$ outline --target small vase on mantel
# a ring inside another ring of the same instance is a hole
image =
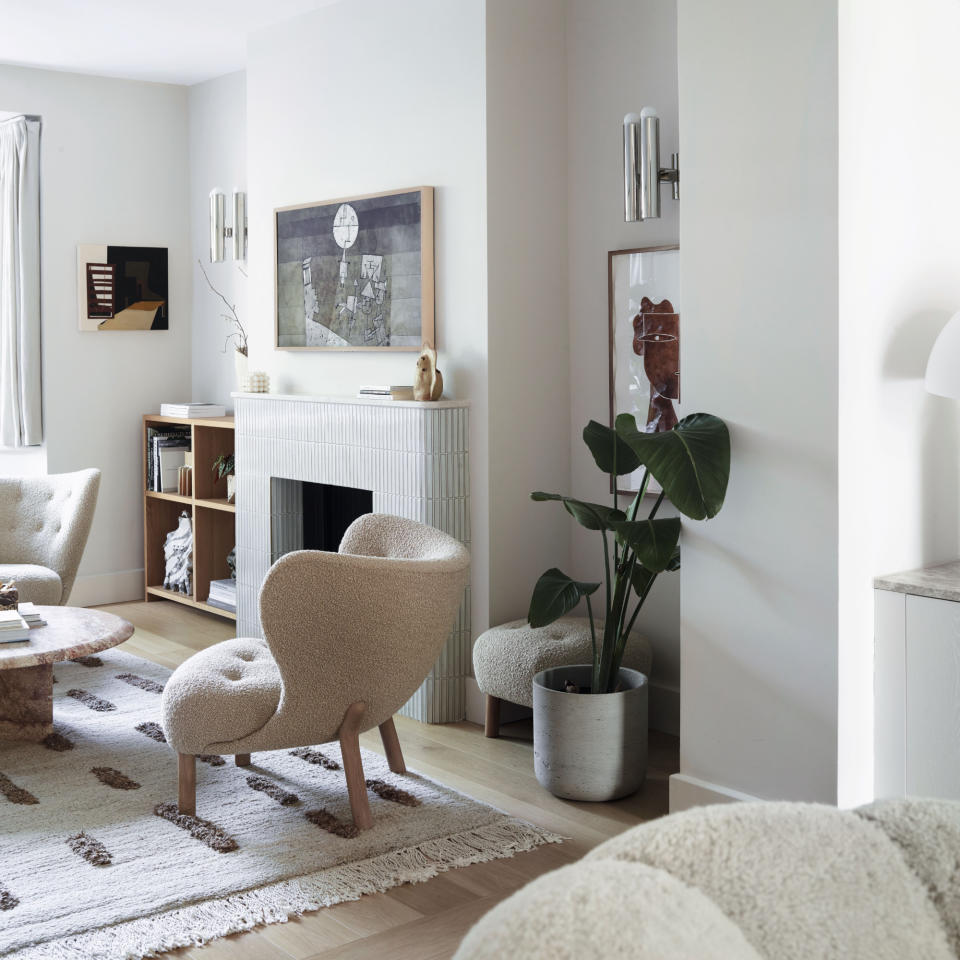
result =
[[[236,349],[234,356],[235,362],[235,372],[236,384],[235,388],[238,392],[242,392],[247,389],[248,373],[248,355]]]

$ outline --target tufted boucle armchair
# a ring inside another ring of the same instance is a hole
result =
[[[101,475],[99,470],[88,469],[72,473],[32,477],[0,477],[0,581],[16,580],[20,600],[49,605],[67,604],[89,533],[95,509]]]
[[[406,771],[392,716],[414,693],[432,667],[448,637],[467,582],[470,555],[460,543],[435,528],[395,516],[370,514],[359,517],[345,532],[338,553],[302,550],[285,555],[269,569],[259,596],[260,619],[266,640],[238,638],[222,642],[192,656],[173,673],[162,696],[163,726],[168,742],[179,755],[179,812],[193,814],[196,809],[195,761],[198,754],[234,754],[237,766],[249,765],[251,753],[325,743],[339,739],[352,814],[361,830],[372,825],[358,738],[363,731],[379,726],[391,771]]]

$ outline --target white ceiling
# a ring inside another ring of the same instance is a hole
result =
[[[336,0],[0,0],[0,62],[4,63],[143,80],[191,84],[245,68],[247,37],[250,33],[330,3]]]

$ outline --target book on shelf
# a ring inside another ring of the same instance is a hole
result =
[[[160,492],[163,488],[161,484],[159,454],[161,446],[165,447],[180,448],[181,452],[190,450],[190,428],[177,428],[163,429],[148,427],[147,431],[146,452],[146,466],[145,487],[146,491]],[[174,479],[172,489],[176,491],[176,480]]]
[[[413,400],[413,387],[410,385],[385,385],[381,386],[369,385],[360,387],[357,394],[358,398],[374,398],[398,400]]]
[[[236,613],[236,581],[231,578],[211,581],[208,599],[208,604]]]
[[[45,626],[48,623],[42,617],[33,602],[21,602],[18,606],[18,611],[20,615],[30,628]]]
[[[173,417],[194,419],[199,418],[211,418],[222,417],[226,415],[226,409],[224,405],[204,402],[187,402],[183,403],[161,403],[160,415]]]
[[[29,638],[30,627],[27,622],[16,609],[0,611],[0,643],[24,641]]]
[[[185,453],[189,452],[189,446],[182,445],[167,445],[161,444],[159,451],[159,469],[160,491],[175,493],[179,491],[179,479],[178,472],[185,462]]]

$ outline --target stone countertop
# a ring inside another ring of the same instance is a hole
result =
[[[874,588],[921,596],[956,601],[960,601],[960,560],[878,577],[874,580]]]

